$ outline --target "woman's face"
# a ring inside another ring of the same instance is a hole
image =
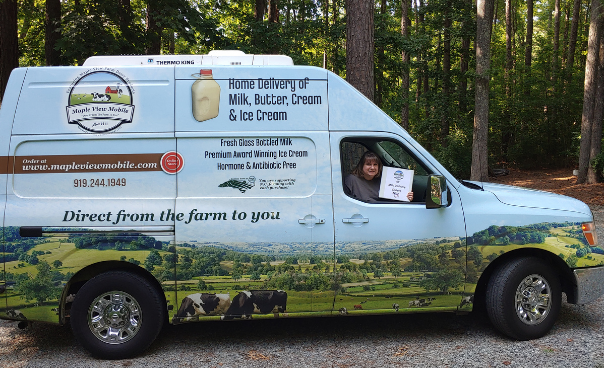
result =
[[[377,161],[372,159],[367,159],[369,160],[365,160],[362,171],[363,173],[363,177],[367,180],[371,180],[378,174],[379,166]]]

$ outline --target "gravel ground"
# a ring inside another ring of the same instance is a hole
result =
[[[37,323],[24,330],[18,329],[15,322],[0,321],[0,367],[162,367],[166,366],[177,367],[384,367],[446,366],[455,367],[604,367],[604,296],[595,302],[581,307],[564,302],[557,323],[548,335],[540,339],[522,342],[510,340],[496,332],[486,320],[477,316],[446,313],[386,316],[341,317],[317,319],[290,319],[225,322],[210,322],[166,327],[160,337],[143,355],[130,360],[106,361],[94,359],[76,342],[69,328]],[[604,243],[604,207],[594,207],[600,244]]]

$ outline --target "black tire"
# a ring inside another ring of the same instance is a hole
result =
[[[142,277],[132,273],[120,271],[113,271],[98,275],[85,283],[77,293],[71,309],[71,315],[70,322],[75,336],[80,342],[92,355],[104,359],[121,359],[134,356],[147,349],[157,336],[163,326],[165,313],[161,295],[149,282]]]
[[[526,257],[513,260],[499,267],[492,275],[489,281],[486,292],[486,309],[492,324],[500,331],[506,335],[518,340],[528,340],[541,337],[549,332],[556,320],[560,310],[561,302],[561,289],[559,279],[555,271],[549,264],[538,258],[532,257]]]

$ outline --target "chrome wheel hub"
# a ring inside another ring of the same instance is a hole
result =
[[[138,332],[142,323],[142,314],[141,309],[137,301],[130,295],[124,292],[118,291],[113,291],[101,295],[94,300],[90,307],[88,317],[88,324],[91,331],[99,340],[109,344],[119,344],[127,342],[135,336]]]
[[[551,301],[550,299],[551,289],[546,279],[537,274],[532,274],[523,279],[516,290],[515,301],[516,312],[521,321],[529,325],[535,325],[541,323],[548,315],[551,309]]]

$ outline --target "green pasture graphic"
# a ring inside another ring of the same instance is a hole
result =
[[[522,227],[492,226],[469,236],[416,240],[396,240],[381,242],[353,242],[333,244],[319,243],[243,243],[195,242],[172,244],[141,234],[118,234],[96,233],[34,238],[20,238],[18,227],[5,227],[4,257],[5,263],[4,276],[8,289],[4,296],[8,307],[1,313],[7,317],[56,322],[59,299],[64,287],[74,274],[91,263],[106,261],[124,261],[142,267],[155,277],[162,286],[168,302],[172,307],[170,318],[174,318],[186,297],[213,298],[224,304],[215,311],[179,321],[197,320],[201,318],[219,319],[234,297],[261,291],[287,297],[287,307],[254,314],[254,318],[273,318],[277,316],[324,314],[395,313],[422,310],[471,310],[473,302],[472,295],[481,273],[500,255],[523,247],[544,249],[561,257],[571,268],[604,265],[604,251],[599,247],[590,247],[585,242],[579,223],[541,223]]]
[[[94,95],[90,93],[71,93],[69,104],[74,105],[89,103],[98,102],[106,102],[122,104],[130,105],[132,102],[131,96],[127,94],[120,94],[113,92],[106,93],[102,93],[107,96],[104,100],[100,101],[96,100]]]

